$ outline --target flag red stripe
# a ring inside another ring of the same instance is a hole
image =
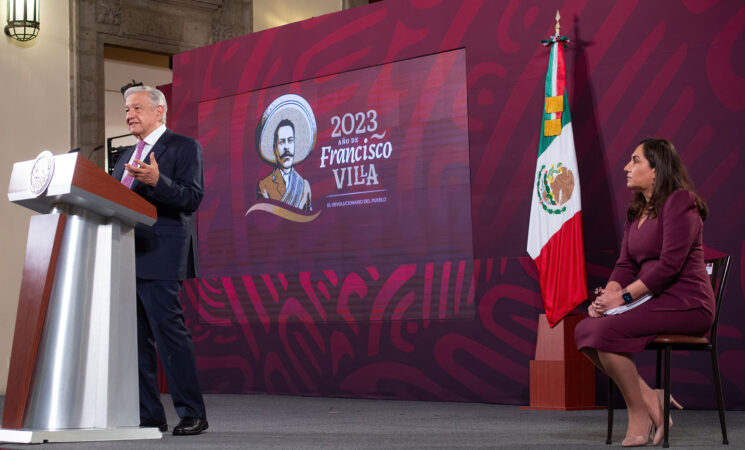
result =
[[[556,77],[557,92],[556,95],[564,95],[565,89],[565,70],[564,51],[562,42],[557,42],[553,45],[557,46],[557,71],[555,75]]]
[[[539,271],[539,280],[548,322],[552,327],[587,298],[587,287],[581,211],[579,211],[562,225],[558,231],[552,235],[542,249],[535,261]]]

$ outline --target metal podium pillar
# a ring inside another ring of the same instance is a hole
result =
[[[28,443],[161,438],[162,434],[155,428],[139,428],[139,421],[134,228],[139,223],[150,225],[155,222],[155,208],[78,154],[53,156],[48,153],[33,160],[15,164],[9,189],[9,200],[44,214],[31,219],[8,385],[0,442],[19,442]],[[47,270],[45,277],[39,276],[34,264]],[[42,159],[43,174],[36,173]]]

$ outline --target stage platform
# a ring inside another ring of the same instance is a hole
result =
[[[419,402],[256,395],[205,395],[210,429],[201,435],[192,437],[174,437],[170,432],[177,421],[168,394],[164,398],[170,429],[160,440],[56,444],[34,446],[0,443],[2,449],[30,448],[58,450],[77,449],[243,449],[288,448],[297,449],[478,448],[566,448],[612,448],[605,445],[606,410],[562,412],[523,410],[516,406],[467,403]],[[745,411],[727,411],[730,446],[721,446],[721,435],[716,411],[672,411],[675,425],[671,433],[671,447],[705,449],[745,448]],[[625,411],[617,411],[613,447],[619,447],[625,428]]]

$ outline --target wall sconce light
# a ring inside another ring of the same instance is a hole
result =
[[[4,30],[5,34],[19,41],[30,41],[38,35],[40,27],[39,16],[40,18],[40,0],[7,0],[7,24]]]

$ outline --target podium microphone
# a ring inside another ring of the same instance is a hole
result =
[[[91,157],[95,152],[104,148],[104,145],[102,144],[92,149],[87,158],[88,159],[90,160]]]

